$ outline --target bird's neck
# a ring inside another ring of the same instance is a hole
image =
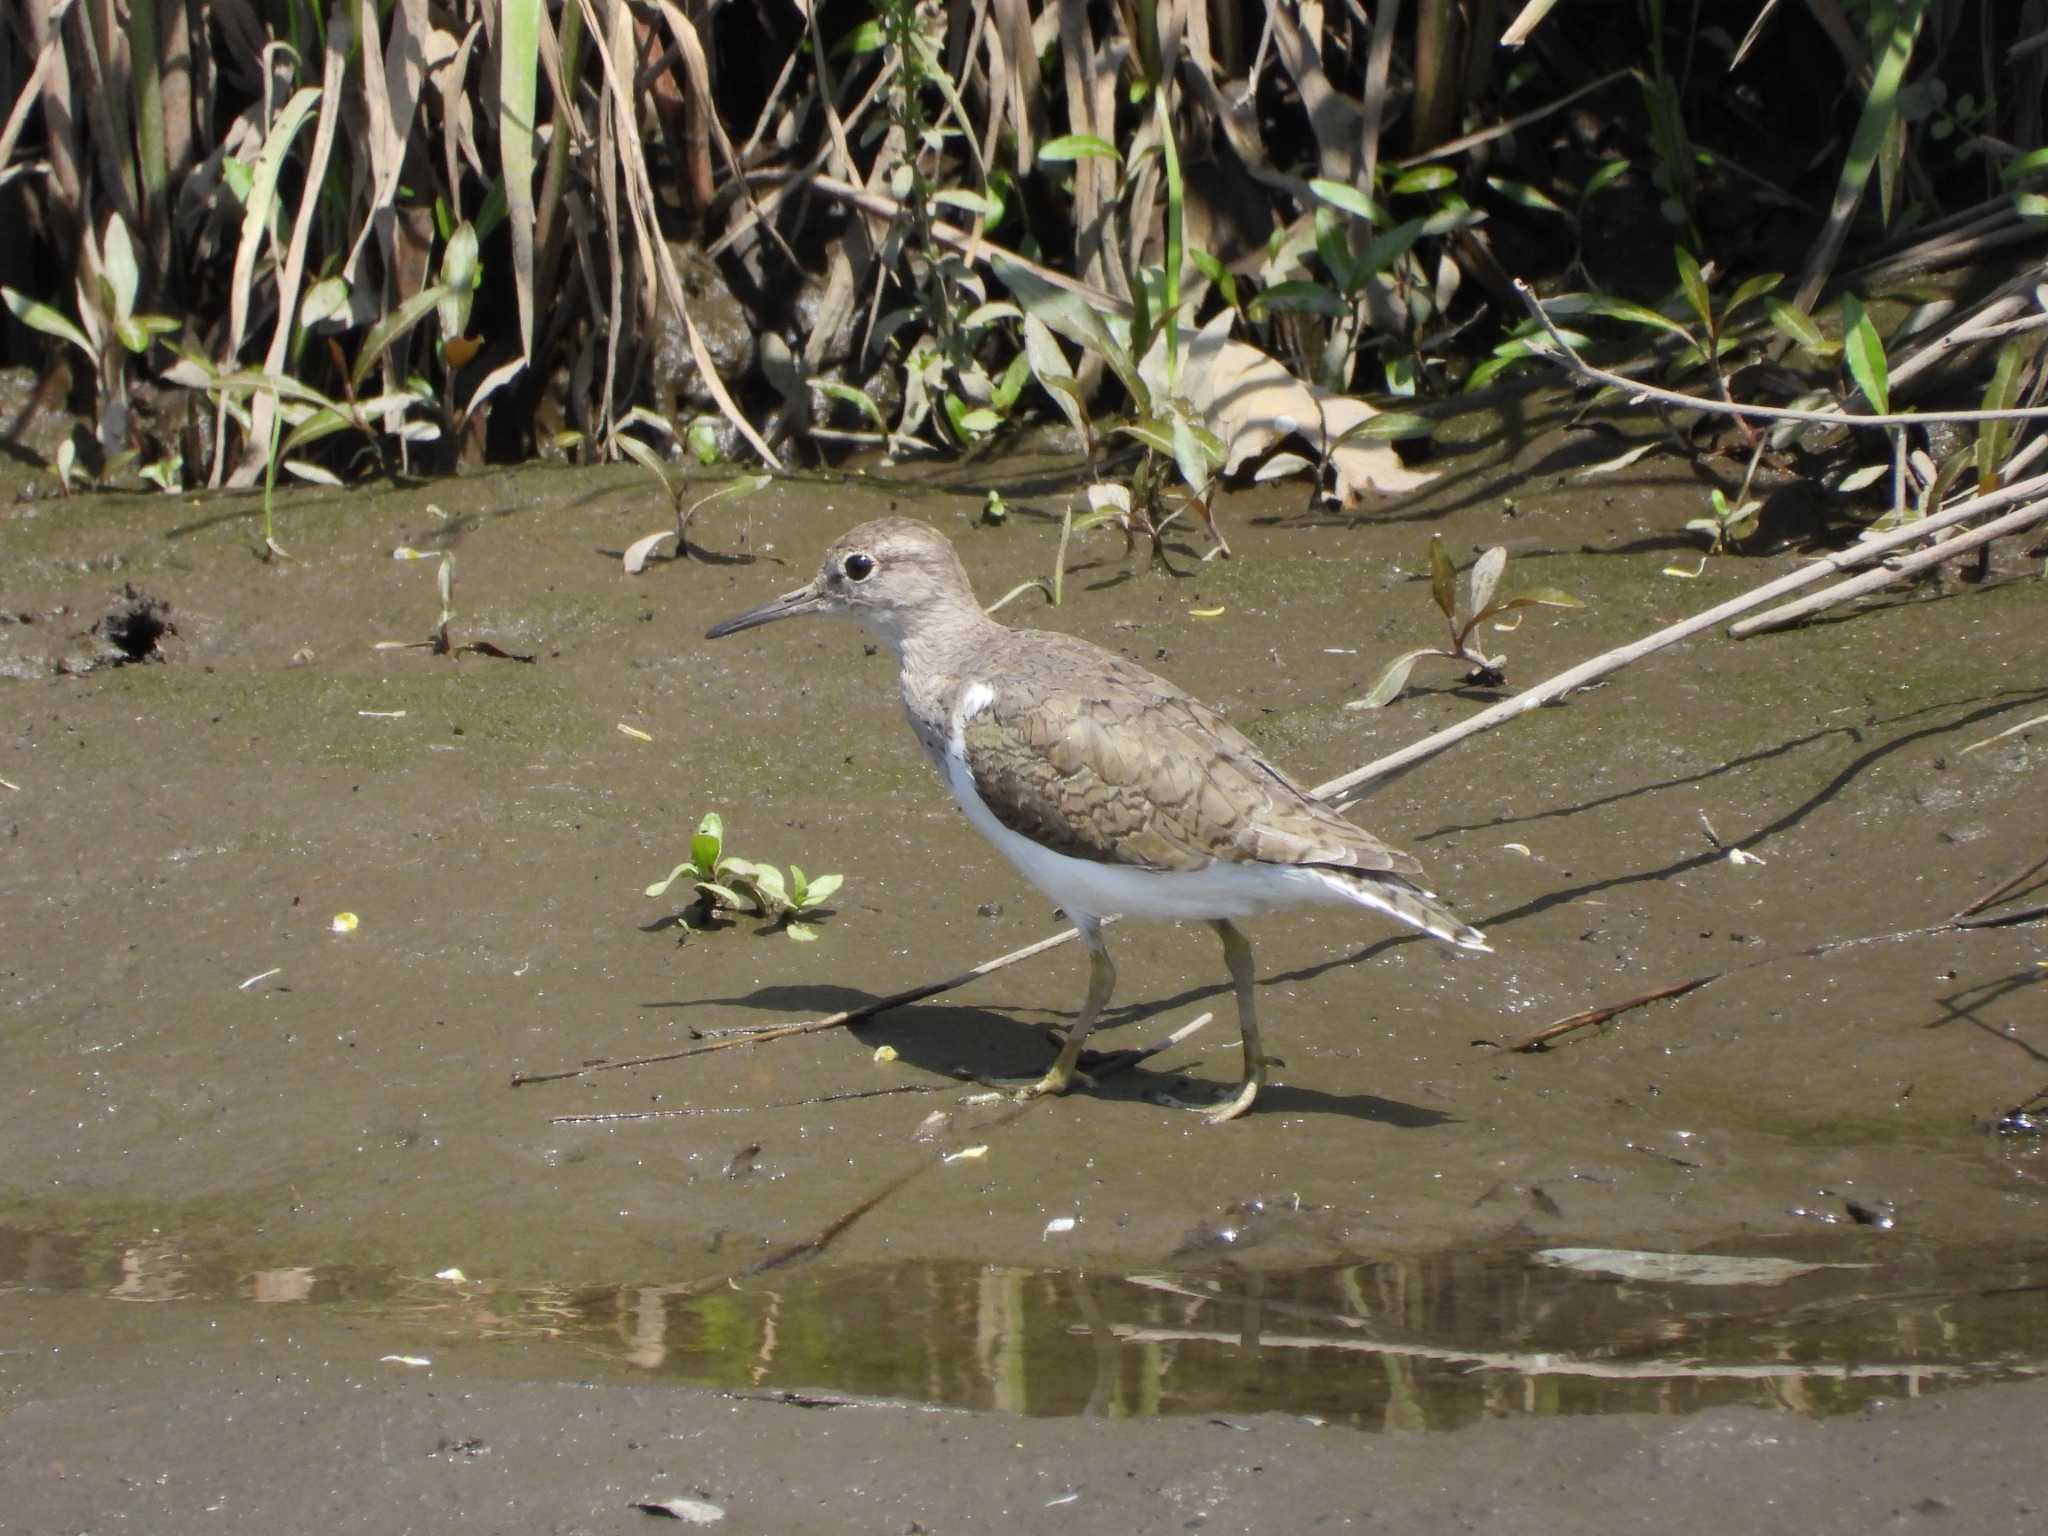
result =
[[[906,712],[919,740],[935,763],[942,757],[949,721],[961,688],[993,659],[992,652],[1009,633],[973,603],[926,615],[882,637],[891,646],[899,665],[899,687]]]

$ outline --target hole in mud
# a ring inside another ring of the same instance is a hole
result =
[[[94,632],[109,643],[120,654],[116,664],[166,659],[159,646],[165,636],[178,633],[169,618],[171,610],[169,602],[139,592],[131,585],[125,589],[123,599],[95,625]]]

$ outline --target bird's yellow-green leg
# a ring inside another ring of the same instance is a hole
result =
[[[1244,1077],[1236,1093],[1208,1106],[1177,1103],[1177,1107],[1199,1109],[1210,1124],[1220,1124],[1243,1115],[1251,1107],[1265,1081],[1267,1062],[1262,1047],[1256,1018],[1254,996],[1254,960],[1250,943],[1239,929],[1227,919],[1211,922],[1221,941],[1233,983],[1239,1011],[1244,1067]]]
[[[1083,1046],[1112,994],[1117,975],[1097,923],[1076,923],[1090,956],[1089,984],[1082,1009],[1069,1032],[1064,1046],[1045,1075],[1036,1079],[983,1079],[993,1086],[1016,1087],[1014,1098],[1020,1102],[1051,1094],[1064,1094],[1078,1082],[1093,1083],[1077,1066]]]

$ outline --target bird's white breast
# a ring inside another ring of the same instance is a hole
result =
[[[1125,916],[1169,920],[1249,917],[1275,908],[1310,903],[1352,903],[1359,899],[1320,871],[1308,867],[1217,860],[1200,869],[1162,871],[1071,857],[1043,846],[1003,825],[980,795],[965,756],[966,723],[993,704],[994,692],[985,682],[964,683],[949,719],[939,766],[949,790],[972,824],[1033,884],[1071,917]]]

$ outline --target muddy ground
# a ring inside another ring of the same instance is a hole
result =
[[[0,513],[0,1480],[18,1530],[614,1530],[645,1520],[632,1501],[686,1495],[720,1504],[732,1529],[1277,1529],[1394,1518],[1413,1528],[1716,1528],[1730,1498],[1782,1497],[1758,1529],[1844,1529],[1965,1512],[1969,1530],[2029,1527],[2048,1496],[2034,1435],[2042,1369],[2048,1246],[2038,1141],[1989,1129],[2045,1086],[2041,923],[1923,933],[2041,859],[2042,727],[1991,739],[2048,709],[2040,553],[2003,551],[1988,582],[1948,582],[1773,638],[1702,638],[1437,759],[1372,796],[1354,817],[1412,853],[1498,952],[1458,956],[1330,909],[1255,925],[1274,1082],[1250,1118],[1216,1130],[1156,1100],[1232,1079],[1237,1041],[1220,955],[1201,928],[1119,927],[1120,988],[1104,1047],[1147,1044],[1208,1009],[1215,1023],[1096,1091],[1028,1107],[973,1104],[953,1073],[1035,1071],[1082,991],[1073,947],[849,1029],[514,1088],[512,1078],[685,1050],[721,1029],[810,1018],[960,970],[1055,930],[1051,914],[954,811],[901,726],[889,662],[850,628],[791,624],[706,644],[707,623],[802,582],[830,537],[892,507],[948,529],[986,599],[1051,569],[1055,518],[1080,488],[1054,465],[785,484],[701,513],[694,558],[623,576],[618,553],[668,516],[644,472],[543,470],[285,498],[270,563],[246,497],[35,499]],[[1306,511],[1295,487],[1223,504],[1235,559],[1153,568],[1110,531],[1077,540],[1061,609],[1022,598],[1004,614],[1112,645],[1209,697],[1299,778],[1321,781],[1466,715],[1496,695],[1431,662],[1390,710],[1346,711],[1394,654],[1438,638],[1424,551],[1509,545],[1517,580],[1585,598],[1483,638],[1520,686],[1793,568],[1797,549],[1695,564],[1701,485],[1656,457],[1594,480],[1573,473],[1619,446],[1535,420],[1448,457],[1429,496],[1355,521]],[[694,934],[646,895],[715,809],[737,854],[847,876],[809,945],[745,921]],[[1717,972],[1721,980],[1523,1055],[1502,1046],[1567,1015]],[[532,661],[377,647],[427,637],[440,613],[435,564],[392,560],[399,545],[453,556],[453,634]],[[1582,1248],[1760,1257],[1779,1267],[1648,1273]],[[2038,875],[1989,910],[2038,904]],[[1010,514],[980,520],[991,480]]]

